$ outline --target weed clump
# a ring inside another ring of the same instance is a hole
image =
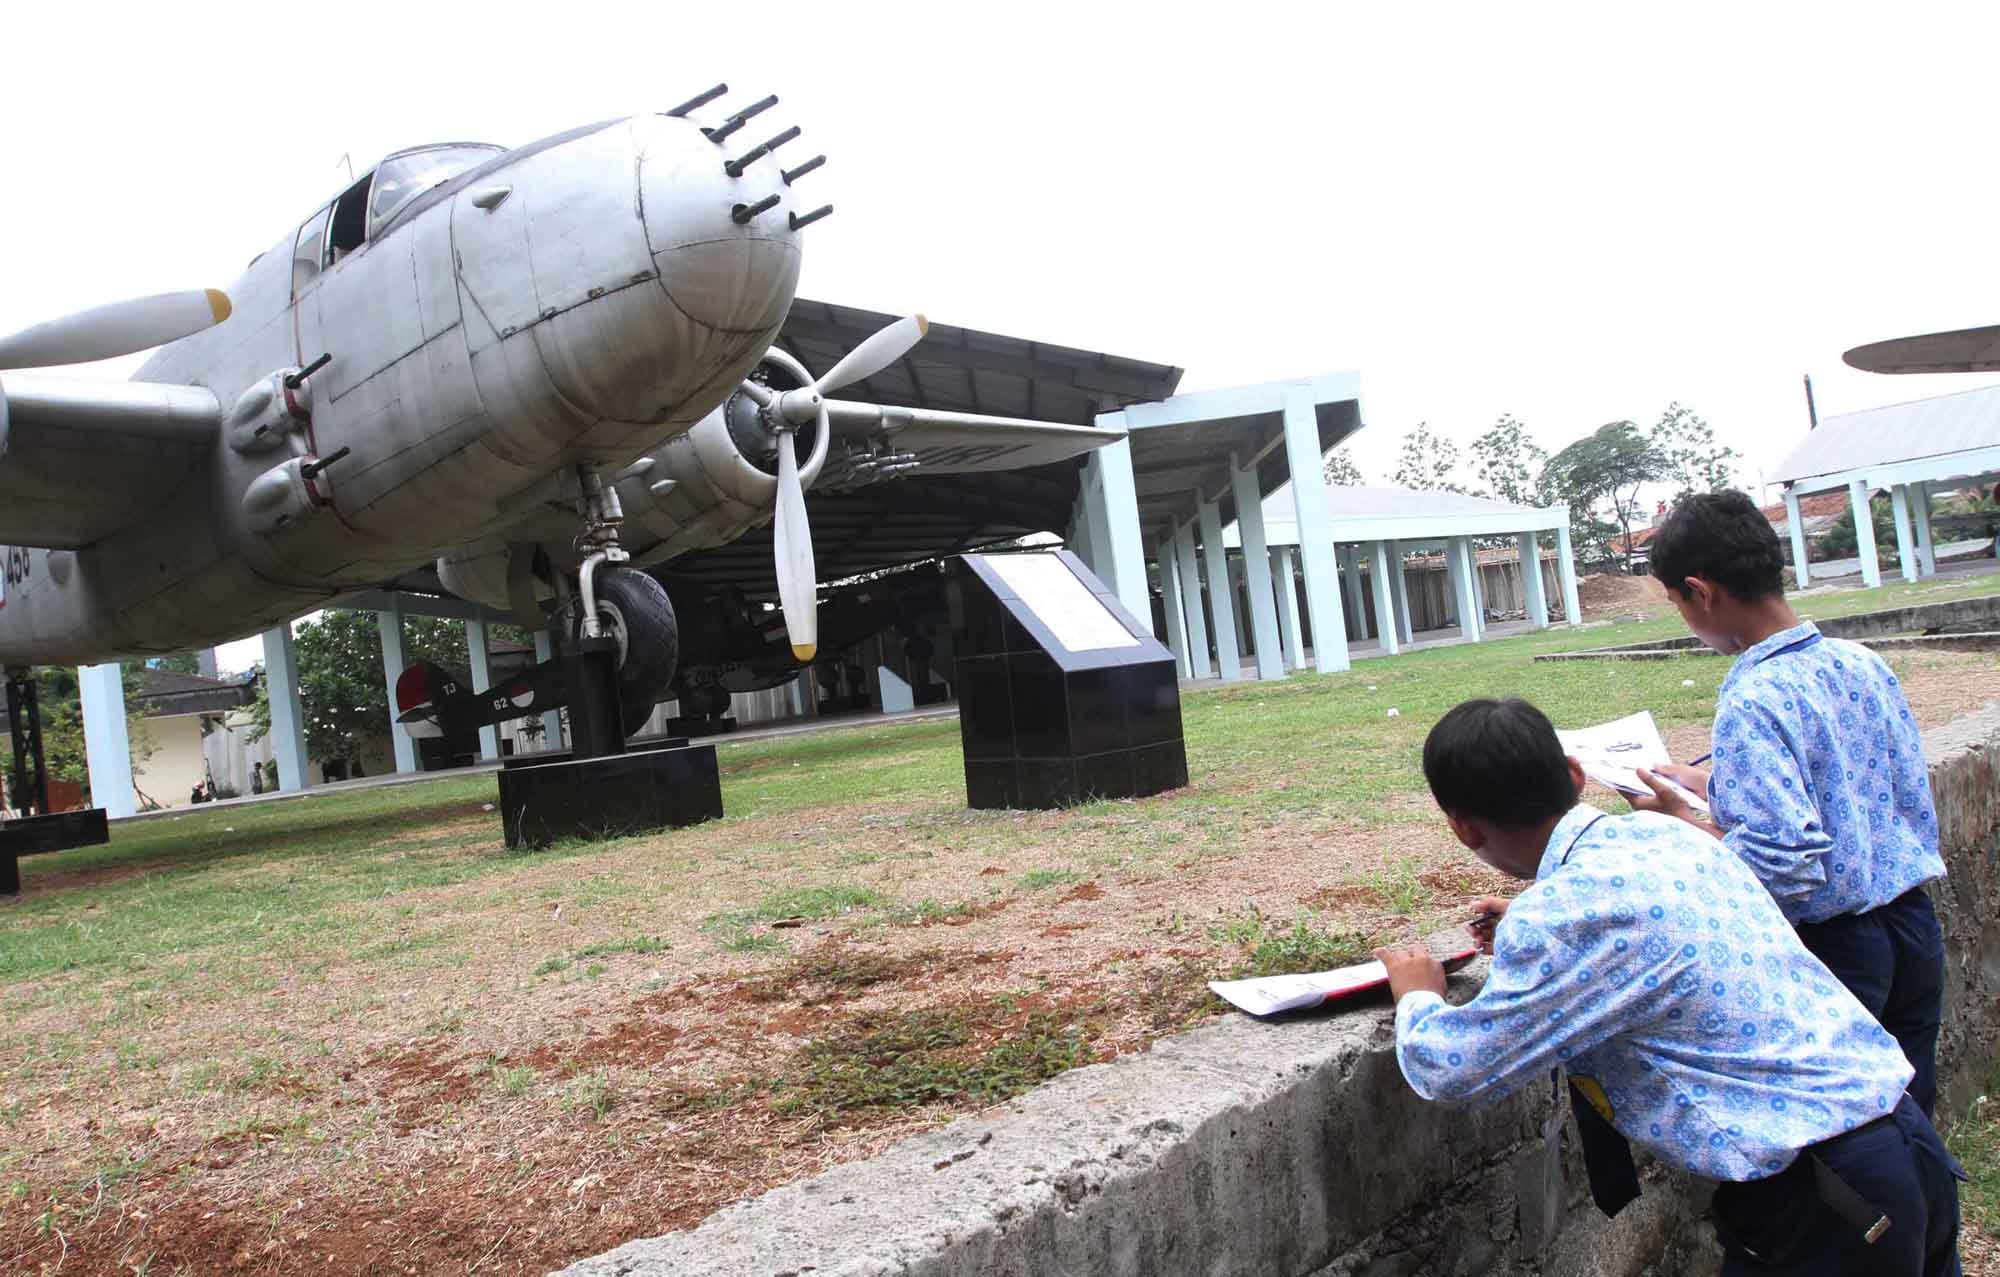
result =
[[[1231,978],[1239,979],[1325,971],[1366,961],[1381,942],[1378,936],[1358,929],[1333,931],[1316,929],[1310,914],[1298,916],[1289,930],[1276,927],[1254,909],[1247,914],[1209,928],[1209,936],[1241,945],[1248,952],[1230,971]]]

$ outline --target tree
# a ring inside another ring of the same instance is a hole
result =
[[[50,779],[82,784],[88,799],[88,765],[78,672],[73,666],[37,666],[33,675],[42,730],[44,763]],[[158,749],[148,729],[139,697],[144,685],[140,665],[126,664],[121,672],[126,711],[128,751],[135,773]],[[10,737],[0,733],[0,775],[11,785],[12,757]]]
[[[191,675],[200,675],[199,655],[194,652],[184,652],[152,659],[149,663],[152,668]]]
[[[1465,487],[1453,478],[1458,462],[1458,448],[1455,443],[1431,431],[1426,421],[1421,423],[1403,438],[1393,479],[1395,486],[1412,489],[1464,493]]]
[[[330,609],[298,626],[295,636],[307,754],[316,762],[343,761],[355,765],[366,742],[389,734],[391,725],[379,625],[375,613]],[[469,662],[463,623],[432,617],[405,617],[403,624],[405,654],[408,661],[427,660],[449,670],[463,671]],[[270,731],[269,689],[262,682],[250,713],[257,727],[252,740]]]
[[[1723,491],[1735,487],[1735,470],[1742,457],[1735,449],[1716,443],[1712,426],[1691,410],[1675,402],[1669,405],[1652,430],[1652,442],[1664,458],[1667,472],[1663,477],[1677,486],[1674,502],[1694,493]]]
[[[1323,475],[1326,482],[1331,485],[1353,487],[1364,486],[1365,481],[1355,462],[1344,450],[1337,448],[1324,458]]]
[[[1851,500],[1835,521],[1816,542],[1817,549],[1823,558],[1846,558],[1858,555],[1858,538]],[[1893,546],[1896,536],[1892,504],[1888,496],[1877,494],[1870,501],[1871,520],[1878,552],[1885,546]]]
[[[1569,505],[1573,539],[1585,559],[1602,559],[1618,553],[1629,564],[1630,535],[1639,506],[1639,491],[1644,485],[1667,477],[1672,464],[1662,450],[1631,421],[1610,422],[1558,452],[1544,467],[1541,478],[1542,492]],[[1624,538],[1614,546],[1606,534],[1614,524]]]
[[[1493,427],[1473,441],[1471,448],[1476,470],[1488,493],[1496,498],[1520,505],[1541,505],[1535,482],[1547,461],[1547,453],[1531,439],[1524,424],[1508,414],[1502,414]]]

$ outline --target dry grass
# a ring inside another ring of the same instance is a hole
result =
[[[1199,693],[1185,702],[1193,785],[1175,794],[1048,813],[965,810],[953,722],[724,747],[726,821],[690,830],[518,856],[501,848],[489,781],[454,781],[128,827],[109,849],[26,862],[28,895],[0,912],[0,977],[10,1010],[0,1037],[0,1261],[11,1270],[283,1273],[316,1266],[348,1271],[538,1272],[633,1237],[691,1225],[727,1202],[885,1145],[1076,1063],[1115,1057],[1219,1012],[1201,983],[1277,940],[1409,939],[1457,924],[1467,898],[1505,885],[1449,841],[1413,773],[1422,733],[1441,708],[1467,693],[1520,690],[1568,722],[1653,706],[1680,757],[1702,752],[1719,659],[1582,669],[1532,665],[1531,651],[1606,641],[1599,629],[1365,663],[1350,675]],[[1912,701],[1926,726],[1957,716],[1993,687],[1991,657],[1941,654],[1898,659]]]

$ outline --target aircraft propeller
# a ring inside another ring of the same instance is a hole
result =
[[[228,296],[220,290],[206,289],[161,294],[111,303],[36,325],[0,339],[0,369],[36,368],[87,362],[135,353],[176,341],[225,321],[233,310]]]
[[[855,382],[865,380],[904,357],[926,334],[929,322],[919,313],[899,320],[872,334],[809,386],[780,393],[755,382],[744,382],[744,391],[764,409],[769,426],[781,436],[778,446],[778,476],[773,534],[776,573],[782,609],[795,658],[809,662],[817,652],[816,571],[795,443],[798,428],[817,422],[813,453],[803,468],[816,474],[831,434],[824,396]]]

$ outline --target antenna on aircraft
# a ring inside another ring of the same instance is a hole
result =
[[[351,153],[344,153],[338,162],[345,165],[350,185],[354,180],[354,176],[351,158]]]

